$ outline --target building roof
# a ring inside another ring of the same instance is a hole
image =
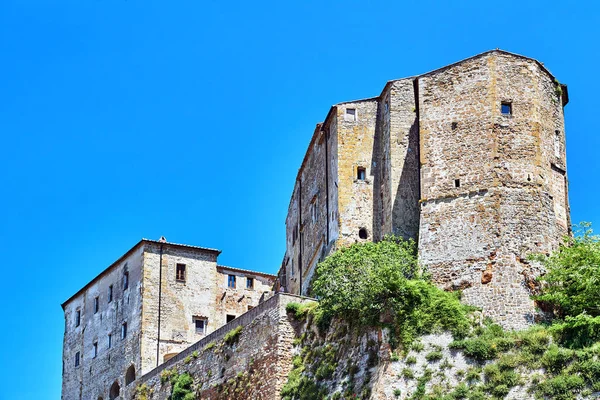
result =
[[[217,257],[221,252],[220,250],[190,245],[181,244],[164,241],[142,238],[141,240],[120,257],[84,286],[62,304],[61,305],[64,311],[66,304],[85,291],[97,281],[101,278],[109,273],[115,266],[119,264],[141,246],[147,243],[152,244],[164,245],[172,247],[183,248],[197,251],[215,253]]]
[[[276,279],[277,276],[275,275],[262,272],[255,271],[237,268],[226,266],[221,265],[217,265],[217,269],[219,270],[219,269],[223,270],[223,269],[231,271],[238,272],[250,275],[253,275],[264,276],[264,277]]]

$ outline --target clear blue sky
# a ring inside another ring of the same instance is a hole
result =
[[[572,221],[588,220],[600,225],[600,177],[598,119],[600,84],[596,71],[599,63],[600,12],[592,2],[510,1],[443,2],[316,1],[278,2],[110,0],[37,1],[1,0],[0,7],[0,132],[2,139],[0,202],[0,249],[3,263],[0,373],[5,379],[0,399],[58,399],[60,395],[63,318],[60,304],[141,238],[166,236],[170,241],[222,248],[221,264],[275,273],[284,252],[284,220],[294,179],[315,124],[324,118],[331,104],[378,95],[387,80],[418,74],[496,47],[539,59],[568,87],[571,101],[565,109]]]

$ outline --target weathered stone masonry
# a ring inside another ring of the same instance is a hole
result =
[[[337,247],[365,240],[378,240],[390,233],[417,240],[420,260],[439,285],[449,290],[463,289],[465,301],[483,308],[484,312],[507,327],[522,327],[533,318],[534,307],[527,285],[537,273],[527,260],[528,253],[546,253],[556,249],[562,238],[570,233],[563,106],[568,102],[567,90],[539,61],[495,49],[423,75],[388,82],[379,97],[334,105],[323,122],[317,125],[297,178],[286,222],[287,247],[278,282],[293,293],[308,294],[316,264]]]

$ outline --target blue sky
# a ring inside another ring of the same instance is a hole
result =
[[[387,80],[418,74],[496,47],[539,59],[568,87],[571,101],[565,111],[572,220],[600,223],[597,201],[600,191],[600,137],[597,132],[599,81],[595,72],[599,62],[600,12],[591,1],[577,2],[577,6],[551,1],[438,2],[325,1],[279,2],[111,0],[44,1],[2,0],[0,4],[0,119],[2,184],[0,188],[0,250],[3,262],[0,373],[8,382],[0,393],[0,399],[56,399],[60,397],[63,318],[60,304],[140,239],[166,236],[168,240],[222,249],[221,264],[275,273],[284,252],[284,220],[295,176],[315,124],[323,119],[332,103],[378,95]]]

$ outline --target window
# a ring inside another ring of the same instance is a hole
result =
[[[135,375],[136,375],[135,371],[135,367],[132,365],[127,369],[125,379],[125,384],[128,385],[132,383],[135,379]]]
[[[253,289],[254,287],[254,279],[249,277],[247,277],[246,280],[246,288],[249,289]]]
[[[77,328],[78,326],[79,328],[81,321],[81,312],[80,310],[76,310],[75,323]]]
[[[310,207],[310,211],[312,222],[314,223],[318,221],[318,195],[315,195],[311,201]]]
[[[458,122],[452,122],[451,125],[452,130],[453,130],[457,129],[458,125]]]
[[[121,339],[125,339],[127,335],[127,324],[126,322],[122,324],[121,331]]]
[[[99,310],[99,297],[95,297],[94,302],[94,313],[97,313]]]
[[[362,239],[367,239],[368,237],[368,233],[366,228],[360,228],[359,231],[359,238]]]
[[[109,392],[109,398],[110,400],[114,400],[118,398],[120,394],[120,387],[117,381],[115,381],[112,385]]]
[[[347,108],[345,112],[345,120],[351,122],[356,121],[356,109],[354,108]]]
[[[98,354],[98,344],[99,343],[95,342],[93,344],[93,358],[96,358]]]
[[[112,334],[108,334],[108,346],[106,346],[110,349],[112,346]]]
[[[185,282],[186,280],[186,266],[187,265],[178,263],[176,266],[176,281],[181,282]]]
[[[204,334],[206,333],[207,325],[207,320],[206,318],[198,317],[194,317],[195,331],[198,334]]]
[[[75,357],[75,367],[79,367],[80,363],[80,352],[76,352]]]
[[[502,102],[501,105],[501,114],[504,115],[511,115],[512,113],[512,104],[508,102]]]
[[[236,276],[234,275],[228,275],[228,287],[231,288],[235,289],[236,287]]]
[[[108,295],[108,301],[109,303],[112,302],[113,298],[113,285],[111,285],[109,286]]]
[[[456,179],[455,178],[454,183],[455,188],[459,188],[460,186],[460,179]]]
[[[125,271],[123,275],[123,290],[127,290],[129,286],[129,272],[127,271]]]
[[[558,130],[555,131],[554,146],[555,156],[558,158],[560,158],[560,131]]]
[[[363,167],[357,167],[357,180],[362,180],[362,181],[366,180],[366,169]]]
[[[226,323],[228,323],[234,320],[237,317],[234,315],[228,315],[230,314],[226,315]]]

